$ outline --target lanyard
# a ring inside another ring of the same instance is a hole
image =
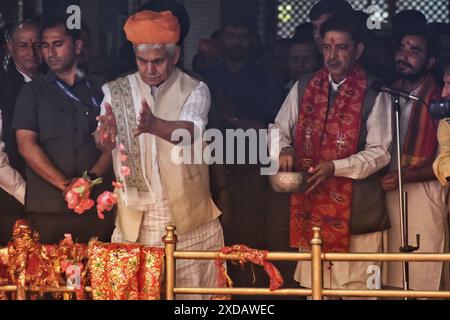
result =
[[[72,91],[64,84],[61,81],[57,80],[56,81],[57,84],[63,92],[72,99],[76,101],[82,103],[86,103],[74,95]],[[98,109],[100,109],[100,106],[98,102],[94,96],[93,96],[90,83],[87,81],[86,80],[86,84],[89,90],[91,97],[92,106],[93,106]]]

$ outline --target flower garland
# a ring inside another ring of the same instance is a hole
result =
[[[97,212],[99,219],[103,220],[105,218],[104,213],[112,210],[117,203],[118,198],[115,192],[106,191],[97,197],[96,202],[95,202],[90,198],[92,189],[96,186],[103,183],[103,178],[98,178],[93,181],[85,170],[82,177],[76,179],[68,186],[67,190],[64,194],[64,198],[69,208],[78,214],[84,214],[86,211],[91,209],[94,205],[96,203]],[[124,152],[124,146],[119,144],[120,159],[122,163],[128,159],[128,157]],[[130,175],[131,170],[128,166],[122,165],[121,168],[121,173],[124,177]],[[121,182],[114,181],[113,186],[116,192],[124,187]]]

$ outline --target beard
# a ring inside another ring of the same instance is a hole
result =
[[[401,61],[397,61],[396,64],[396,72],[399,77],[404,80],[412,82],[416,82],[417,81],[424,76],[427,72],[426,66],[425,64],[422,66],[415,68],[411,65],[405,62]],[[405,70],[400,69],[402,68],[406,68],[404,67],[408,68]]]

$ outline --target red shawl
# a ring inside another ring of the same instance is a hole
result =
[[[339,89],[334,104],[328,109],[330,84],[328,71],[324,69],[318,72],[308,84],[299,107],[299,119],[296,131],[296,165],[298,171],[305,171],[323,161],[329,161],[347,158],[357,152],[360,131],[362,107],[367,85],[366,72],[357,64]],[[312,228],[316,226],[321,227],[324,244],[323,251],[347,252],[350,240],[350,230],[349,225],[351,213],[352,195],[352,183],[351,179],[339,177],[332,177],[308,195],[302,194],[292,195],[291,206],[290,235],[290,246],[307,249],[312,238]]]
[[[429,113],[428,106],[432,100],[439,99],[441,91],[430,73],[425,80],[418,94],[418,96],[426,103],[418,102],[414,102],[411,112],[408,129],[403,145],[401,158],[402,168],[419,168],[430,164],[434,161],[438,144],[437,139],[437,129],[438,125],[437,121],[433,121]],[[393,87],[400,90],[402,89],[402,82],[398,81],[394,83]]]

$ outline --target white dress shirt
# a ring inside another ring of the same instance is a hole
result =
[[[373,108],[367,120],[367,136],[365,149],[347,158],[333,161],[335,168],[335,176],[356,179],[364,179],[389,164],[390,160],[390,156],[389,152],[392,140],[391,117],[391,100],[387,94],[380,93],[377,97]],[[269,125],[269,130],[278,129],[280,133],[279,144],[280,149],[290,146],[294,147],[295,141],[295,133],[298,121],[299,112],[298,89],[298,81],[291,90],[288,96],[282,106],[275,120],[275,123]],[[336,91],[345,80],[338,84],[332,83],[332,89]],[[279,157],[271,149],[271,158]]]
[[[8,157],[5,151],[5,145],[3,141],[3,137],[2,116],[0,110],[0,187],[13,196],[23,205],[25,201],[25,194],[26,184],[24,180],[20,174],[16,170],[10,166]],[[16,69],[23,77],[25,82],[27,83],[33,80],[28,76],[22,72],[16,67]]]
[[[32,79],[27,75],[21,71],[16,67],[16,69],[23,77],[25,82],[27,83],[32,81]]]
[[[20,173],[10,166],[8,157],[5,151],[5,145],[2,138],[3,132],[1,110],[0,113],[0,187],[13,196],[23,205],[25,201],[25,188],[26,184]]]

